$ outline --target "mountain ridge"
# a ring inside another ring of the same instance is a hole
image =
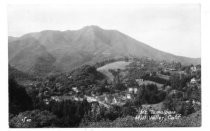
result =
[[[37,64],[35,59],[41,59],[41,64],[39,68],[40,69],[48,64],[47,68],[63,72],[68,71],[77,66],[84,64],[94,63],[101,60],[106,59],[120,57],[125,57],[129,56],[134,57],[149,57],[155,60],[177,61],[183,64],[200,64],[200,58],[190,58],[181,56],[177,56],[154,48],[127,35],[120,32],[116,30],[106,30],[99,27],[91,25],[92,26],[86,26],[78,30],[70,30],[62,31],[50,30],[46,30],[39,32],[35,32],[26,34],[19,37],[8,37],[9,47],[9,62],[17,66],[21,71],[29,71],[29,69],[33,71],[34,67],[34,63]],[[25,63],[29,63],[27,69],[25,70],[21,68]],[[28,55],[31,57],[23,60]],[[23,62],[22,65],[21,64],[22,60]]]
[[[36,35],[33,37],[37,37],[36,34],[40,35],[38,34],[42,33],[49,32],[53,32],[62,33],[69,32],[67,33],[81,30],[83,30],[98,29],[108,31],[114,31],[119,33],[128,37],[130,37],[130,36],[127,35],[122,33],[121,32],[117,30],[107,29],[103,29],[98,26],[94,25],[90,25],[88,26],[84,26],[83,28],[76,30],[66,30],[62,31],[56,30],[44,30],[37,32],[26,33],[26,34],[19,36],[21,37],[8,36],[8,39],[11,40],[11,39],[13,40],[17,40],[19,38],[24,38],[26,37]],[[191,57],[178,55],[172,54],[174,53],[164,52],[167,53],[171,55],[182,57],[190,58],[195,59],[201,59],[201,57]],[[155,49],[163,52],[165,51],[160,50],[155,48],[149,45],[145,44],[145,43],[131,37],[131,38],[136,41],[140,42],[151,48]]]

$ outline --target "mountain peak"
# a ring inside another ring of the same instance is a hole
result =
[[[94,25],[89,25],[91,26],[86,26],[79,30],[74,30],[69,32],[55,31],[45,30],[45,31],[26,34],[26,35],[19,38],[11,39],[13,37],[9,37],[9,42],[14,42],[11,44],[9,44],[9,62],[20,70],[23,71],[28,71],[37,72],[41,70],[46,68],[51,69],[58,71],[68,71],[78,66],[85,64],[89,64],[94,63],[107,59],[118,58],[128,56],[128,57],[132,56],[140,58],[144,57],[148,57],[157,60],[175,61],[180,62],[183,64],[195,64],[200,63],[200,59],[193,59],[185,57],[176,56],[169,53],[163,52],[151,47],[128,36],[127,35],[115,30],[103,29],[99,27]]]
[[[89,29],[94,30],[103,30],[103,29],[96,25],[89,25],[84,27],[81,29],[86,30],[91,30]]]

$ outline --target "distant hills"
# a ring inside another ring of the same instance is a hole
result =
[[[131,57],[147,57],[151,58],[155,60],[161,60],[181,62],[183,64],[200,64],[201,60],[200,58],[190,58],[186,57],[178,56],[158,50],[154,48],[136,40],[132,38],[127,35],[115,30],[106,30],[101,28],[97,26],[87,26],[79,30],[55,31],[51,30],[47,30],[39,32],[31,33],[24,35],[20,37],[8,37],[9,57],[9,63],[16,68],[21,71],[38,74],[46,74],[52,72],[64,72],[69,71],[78,66],[85,64],[89,64],[101,61],[102,60],[110,58]]]

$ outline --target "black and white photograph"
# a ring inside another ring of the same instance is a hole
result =
[[[201,77],[201,4],[197,3],[188,4],[137,4],[133,5],[125,4],[108,4],[104,5],[88,4],[79,4],[75,5],[67,4],[49,4],[45,5],[37,4],[11,4],[7,6],[8,43],[1,44],[8,44],[8,87],[3,87],[8,89],[8,128],[120,128],[127,127],[131,128],[170,127],[201,127],[202,108],[201,95],[202,86]]]

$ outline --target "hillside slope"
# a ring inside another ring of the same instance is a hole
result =
[[[131,63],[132,62],[118,61],[116,62],[112,62],[114,63],[107,64],[99,68],[97,68],[97,72],[98,71],[105,75],[108,79],[112,81],[114,78],[113,74],[108,70],[115,70],[119,69],[123,70],[127,68],[125,67]]]

